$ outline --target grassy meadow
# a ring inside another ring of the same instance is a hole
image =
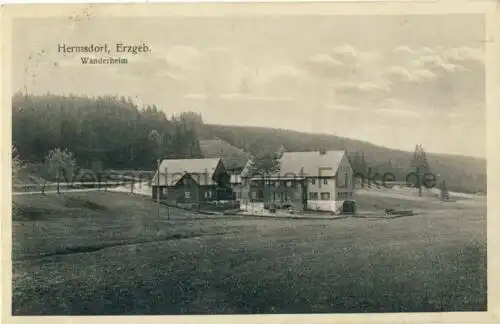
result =
[[[422,211],[414,216],[389,219],[352,217],[333,220],[258,218],[239,216],[207,216],[162,206],[158,217],[158,206],[144,197],[124,193],[102,192],[64,193],[62,194],[13,196],[13,288],[12,311],[14,315],[192,314],[308,313],[480,311],[486,310],[486,205],[480,201],[468,204],[432,202],[417,199],[399,200],[362,194],[357,198],[360,210],[378,210],[383,207],[408,206]]]

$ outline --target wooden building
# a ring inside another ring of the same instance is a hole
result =
[[[249,181],[248,174],[251,162],[249,159],[241,170],[230,172],[230,186],[233,192],[233,196],[235,200],[239,201],[241,203],[248,203],[249,191],[249,185],[248,187]]]
[[[232,191],[229,184],[230,178],[220,158],[208,158],[206,159],[166,159],[161,161],[159,169],[152,180],[152,198],[170,202],[188,204],[196,204],[202,202],[221,200],[232,200]]]

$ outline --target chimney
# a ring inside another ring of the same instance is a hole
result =
[[[325,155],[326,153],[326,149],[323,148],[319,150],[319,155]]]

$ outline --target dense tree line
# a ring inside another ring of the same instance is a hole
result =
[[[51,149],[58,148],[72,152],[79,167],[90,169],[95,161],[100,161],[105,169],[133,169],[154,170],[158,157],[169,158],[190,158],[202,156],[199,140],[208,140],[218,138],[262,160],[267,155],[272,155],[285,147],[287,151],[338,150],[347,150],[356,172],[368,175],[390,173],[395,176],[395,181],[405,181],[405,176],[415,167],[416,155],[409,152],[384,148],[367,142],[323,134],[311,134],[282,129],[213,125],[204,124],[201,114],[191,112],[169,117],[154,104],[139,108],[130,98],[106,96],[90,98],[82,96],[36,95],[17,93],[12,99],[12,135],[17,157],[24,162],[43,163]],[[439,154],[427,154],[417,156],[424,156],[426,168],[435,174],[441,181],[445,181],[447,190],[466,192],[486,192],[486,160],[477,158]]]
[[[201,122],[201,117],[192,114],[168,117],[154,104],[139,108],[131,99],[111,97],[58,96],[50,94],[38,96],[28,94],[18,93],[12,98],[12,118],[13,122],[12,137],[20,159],[27,162],[42,163],[51,149],[58,148],[69,150],[74,153],[78,166],[89,169],[95,161],[101,162],[105,168],[144,169],[151,169],[159,157],[170,158],[200,157],[200,152],[197,132],[194,123],[195,116]],[[152,139],[152,131],[157,137]]]

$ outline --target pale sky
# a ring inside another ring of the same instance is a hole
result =
[[[13,47],[13,91],[26,90],[33,93],[82,94],[90,95],[113,94],[131,97],[140,104],[155,104],[169,115],[185,111],[200,111],[207,123],[275,127],[311,132],[333,134],[367,141],[387,147],[410,150],[420,143],[427,151],[485,157],[485,119],[484,20],[480,15],[446,15],[442,16],[285,16],[238,17],[120,18],[93,19],[76,23],[64,18],[19,20],[14,24]],[[134,44],[146,43],[151,49],[151,53],[136,55],[111,53],[111,57],[127,57],[130,64],[89,66],[80,64],[80,54],[62,54],[57,52],[58,44],[77,45],[100,44],[106,42],[113,48],[119,42]]]

